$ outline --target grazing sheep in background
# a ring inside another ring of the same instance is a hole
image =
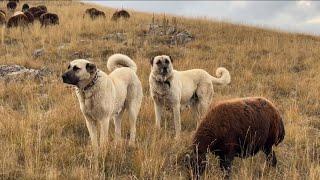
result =
[[[27,11],[23,13],[27,16],[27,17],[30,24],[32,24],[34,21],[34,16],[29,12]]]
[[[9,1],[7,4],[7,10],[10,11],[10,10],[13,11],[16,9],[17,5],[17,3],[12,1]]]
[[[112,20],[116,21],[121,18],[127,19],[130,18],[130,15],[126,10],[122,10],[118,11],[118,10],[113,14],[112,19]]]
[[[104,18],[106,17],[104,12],[96,9],[97,8],[88,8],[90,9],[86,9],[84,17],[85,15],[89,15],[92,20],[98,18],[98,17],[102,17]]]
[[[7,23],[6,22],[6,14],[4,12],[0,10],[0,25]]]
[[[29,5],[27,4],[23,4],[22,8],[22,12],[25,12],[29,10]]]
[[[40,10],[38,11],[33,14],[35,20],[40,20],[40,16],[46,13],[47,13],[47,12],[43,10]]]
[[[36,7],[32,7],[28,9],[28,12],[32,13],[34,15],[36,12],[42,10],[40,8]]]
[[[18,15],[10,17],[10,18],[7,23],[7,27],[9,28],[13,27],[17,27],[19,26],[24,27],[28,25],[29,21],[28,17],[24,14],[18,14]]]
[[[46,14],[42,14],[40,17],[41,28],[43,26],[51,25],[54,25],[59,24],[59,18],[57,14],[51,13],[44,13]]]
[[[17,6],[17,3],[15,2],[8,2],[7,5],[7,17],[9,17],[13,16],[14,13]]]
[[[235,99],[219,102],[211,106],[196,132],[193,139],[192,151],[191,155],[187,155],[184,160],[188,162],[188,168],[192,171],[192,175],[197,177],[198,179],[205,169],[206,165],[206,154],[208,151],[218,156],[221,169],[227,172],[226,177],[229,177],[231,171],[231,167],[234,157],[240,157],[244,158],[254,155],[261,150],[265,153],[268,165],[276,166],[277,162],[275,153],[272,149],[273,145],[277,145],[283,141],[285,134],[284,125],[279,112],[271,102],[264,98],[258,97],[251,97],[249,98]]]
[[[47,9],[48,8],[44,5],[41,5],[37,6],[37,7],[44,11],[48,12]]]

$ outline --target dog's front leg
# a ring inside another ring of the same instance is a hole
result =
[[[181,130],[181,126],[180,113],[180,104],[176,104],[178,105],[174,105],[173,110],[174,121],[176,133],[176,137],[174,138],[178,139],[180,135]]]
[[[86,125],[88,129],[90,137],[94,151],[94,153],[97,157],[98,153],[98,143],[97,130],[97,126],[96,122],[87,118],[86,119]]]
[[[162,106],[157,104],[158,103],[154,103],[155,112],[156,120],[156,128],[160,130],[161,126],[161,117],[163,112],[163,108]]]
[[[106,144],[108,140],[108,134],[109,126],[110,118],[111,117],[107,116],[105,118],[104,117],[100,123],[100,145],[101,147],[105,147]]]

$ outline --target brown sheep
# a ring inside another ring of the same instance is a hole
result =
[[[0,25],[7,23],[6,22],[6,14],[1,11],[0,12]]]
[[[13,11],[11,10],[15,10],[17,6],[17,3],[12,1],[9,1],[7,4],[7,9]]]
[[[29,23],[33,24],[32,23],[34,22],[34,17],[30,12],[27,11],[23,13],[27,16]]]
[[[24,14],[18,14],[18,15],[10,17],[10,18],[7,23],[7,27],[9,28],[13,27],[17,27],[19,26],[24,27],[28,25],[29,21],[28,17]]]
[[[35,20],[40,20],[40,16],[46,13],[47,13],[47,12],[43,10],[38,10],[40,11],[36,11],[33,15]]]
[[[113,14],[112,19],[112,20],[116,21],[121,18],[127,19],[130,18],[130,15],[126,10],[122,10],[118,11],[118,10]]]
[[[43,26],[51,25],[54,25],[59,24],[59,18],[57,14],[51,13],[44,13],[46,14],[42,14],[40,17],[41,28]]]
[[[196,131],[193,139],[192,150],[190,155],[185,156],[184,163],[188,162],[188,167],[194,176],[198,179],[205,169],[206,165],[206,153],[210,152],[218,156],[220,163],[220,168],[227,172],[226,177],[229,177],[231,171],[231,167],[234,157],[239,157],[243,158],[255,155],[258,151],[262,151],[266,154],[267,165],[276,166],[277,162],[275,153],[272,149],[273,145],[277,145],[283,141],[285,134],[284,125],[279,112],[271,102],[264,98],[260,97],[251,97],[249,98],[235,99],[216,103],[212,105]]]
[[[28,9],[28,13],[29,12],[33,15],[37,12],[41,10],[40,8],[36,7],[32,7]]]
[[[48,12],[47,9],[48,8],[44,5],[41,5],[37,6],[37,7],[46,12]]]
[[[97,8],[88,8],[90,9],[86,9],[84,17],[85,15],[89,15],[92,20],[97,19],[95,18],[101,17],[105,18],[106,17],[104,12],[96,9]]]

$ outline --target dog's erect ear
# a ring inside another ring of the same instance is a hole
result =
[[[87,73],[88,72],[91,74],[95,73],[97,69],[96,65],[92,63],[87,63],[86,66]]]
[[[151,57],[153,58],[150,58],[150,63],[153,67],[153,62],[155,57]]]
[[[172,64],[173,62],[172,56],[170,56],[169,54],[169,57]]]

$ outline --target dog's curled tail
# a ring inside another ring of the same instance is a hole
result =
[[[109,57],[107,63],[107,67],[109,71],[113,71],[118,68],[125,67],[131,68],[135,73],[137,70],[137,66],[135,62],[129,57],[127,55],[121,54],[113,54],[113,55]]]
[[[212,82],[215,83],[225,85],[229,84],[231,81],[231,77],[229,72],[226,68],[222,67],[219,67],[218,69],[217,67],[216,74],[217,77],[213,77],[212,75]]]

